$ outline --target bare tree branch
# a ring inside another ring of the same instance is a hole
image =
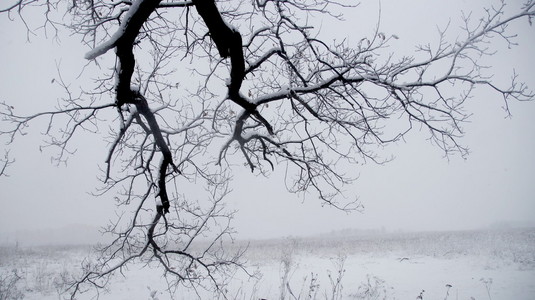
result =
[[[221,0],[164,1],[160,0],[113,1],[109,0],[74,0],[67,2],[56,0],[21,0],[0,8],[0,13],[20,15],[24,23],[24,11],[40,8],[44,13],[44,29],[53,28],[58,35],[66,27],[89,47],[86,58],[101,67],[102,75],[93,80],[95,85],[77,93],[60,76],[58,83],[67,95],[54,110],[19,116],[11,104],[1,103],[2,137],[12,144],[38,119],[48,120],[44,133],[48,138],[46,145],[58,150],[57,161],[63,161],[71,154],[72,139],[82,131],[103,135],[108,144],[101,176],[102,184],[94,195],[111,195],[118,205],[118,217],[104,230],[114,239],[100,250],[100,259],[84,266],[84,275],[71,284],[72,297],[91,288],[104,289],[114,274],[138,262],[157,262],[171,287],[202,288],[225,296],[226,275],[234,268],[241,269],[240,252],[228,255],[224,250],[224,243],[232,238],[231,222],[234,213],[224,210],[224,199],[230,192],[231,169],[241,162],[255,174],[267,175],[282,164],[287,168],[286,184],[290,192],[317,195],[324,204],[348,211],[362,209],[357,198],[346,199],[343,188],[354,181],[357,175],[347,172],[348,167],[369,161],[380,164],[390,161],[379,152],[383,146],[397,142],[416,129],[426,131],[429,139],[447,155],[468,153],[467,147],[461,143],[463,124],[471,117],[464,107],[476,88],[487,88],[503,98],[506,108],[510,100],[532,101],[535,94],[513,74],[510,83],[496,82],[481,61],[495,52],[489,41],[500,38],[510,46],[516,46],[508,25],[519,20],[531,20],[535,15],[535,2],[530,0],[506,16],[506,1],[484,11],[485,15],[476,21],[469,13],[463,17],[462,34],[453,42],[447,41],[448,28],[438,32],[439,40],[436,45],[422,44],[415,54],[404,58],[388,52],[388,46],[398,37],[381,32],[377,24],[372,36],[362,36],[359,43],[328,41],[321,33],[318,18],[343,20],[343,11],[359,7],[342,1],[324,0],[257,0],[253,1]],[[7,153],[0,162],[0,176],[6,176],[6,169],[15,162]],[[115,58],[111,66],[104,57]],[[186,195],[189,188],[201,190]]]

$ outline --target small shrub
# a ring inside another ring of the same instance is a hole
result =
[[[480,280],[485,286],[489,299],[490,300],[492,300],[490,290],[491,290],[491,286],[493,282],[493,279],[491,278],[481,278]]]
[[[375,276],[367,275],[367,279],[366,282],[362,283],[359,287],[356,293],[350,295],[353,299],[370,300],[384,300],[388,299],[389,295],[388,287],[386,286],[385,281]]]
[[[16,300],[23,299],[24,295],[22,291],[20,291],[17,285],[22,278],[18,273],[17,269],[12,269],[11,273],[5,274],[0,274],[0,300]]]
[[[333,262],[335,269],[335,273],[334,277],[328,269],[328,275],[329,281],[331,285],[330,297],[329,298],[326,293],[326,299],[330,298],[332,300],[337,300],[342,299],[342,291],[343,289],[342,280],[345,273],[345,262],[348,256],[344,255],[339,255]]]

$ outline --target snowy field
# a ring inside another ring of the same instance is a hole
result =
[[[507,230],[421,233],[341,232],[310,238],[288,238],[284,239],[237,242],[235,248],[249,243],[249,249],[246,255],[249,271],[257,275],[252,278],[238,272],[228,288],[228,299],[456,299],[529,300],[535,299],[535,229],[511,229]],[[77,273],[79,264],[90,252],[90,247],[74,246],[23,247],[5,246],[0,249],[0,299],[63,299],[62,291],[64,287],[61,279]],[[108,292],[99,294],[99,299],[199,299],[184,291],[176,291],[173,295],[167,291],[159,269],[130,267],[124,276],[115,276]],[[95,294],[81,294],[77,299],[93,299]],[[213,299],[214,295],[205,295],[202,299]],[[11,293],[12,298],[6,298],[6,291]]]

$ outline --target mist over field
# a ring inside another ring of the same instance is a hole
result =
[[[0,235],[0,246],[18,246],[22,247],[57,246],[89,246],[108,241],[109,237],[103,233],[102,228],[88,225],[76,224],[71,224],[65,226],[54,228],[44,228],[36,230],[20,230]],[[390,230],[382,227],[368,229],[350,228],[335,230],[320,231],[314,233],[281,235],[273,237],[260,235],[254,236],[248,235],[244,236],[240,236],[239,231],[236,235],[236,240],[241,242],[248,241],[253,241],[257,244],[263,241],[291,239],[306,239],[316,241],[322,239],[330,240],[335,238],[342,240],[346,238],[357,237],[391,236],[399,235],[400,238],[409,234],[429,234],[448,231],[424,230],[401,230],[403,229]],[[470,230],[464,229],[451,232],[472,232],[501,231],[516,230],[524,228],[535,228],[535,224],[528,222],[497,222],[485,227]]]
[[[243,258],[247,269],[231,274],[225,286],[225,294],[228,299],[456,299],[531,300],[535,294],[535,228],[507,228],[503,227],[483,230],[439,232],[390,232],[382,230],[343,230],[315,236],[271,239],[236,240],[225,245],[231,251],[247,250]],[[25,246],[22,242],[18,244],[9,243],[0,247],[0,295],[13,295],[12,299],[36,299],[49,300],[65,297],[70,280],[80,274],[82,266],[91,263],[92,247],[86,243],[79,245],[55,245]],[[161,279],[162,270],[135,264],[124,272],[125,277],[116,276],[107,292],[99,291],[99,299],[222,299],[223,296],[200,290],[196,292],[186,288],[169,291]],[[92,290],[79,295],[78,299],[93,299],[96,291]],[[195,273],[195,266],[190,272]]]

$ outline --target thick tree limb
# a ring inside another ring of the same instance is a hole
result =
[[[153,113],[150,109],[146,100],[141,94],[134,92],[136,94],[135,99],[135,104],[138,112],[147,120],[150,130],[154,137],[155,141],[163,156],[159,169],[158,186],[158,196],[160,197],[162,205],[162,212],[158,207],[158,213],[168,213],[170,205],[166,185],[167,170],[169,166],[172,166],[174,171],[179,173],[179,171],[173,162],[173,157],[169,148],[162,134],[162,131]]]
[[[241,106],[245,111],[236,123],[233,138],[239,142],[243,153],[253,171],[254,167],[243,148],[245,142],[241,136],[244,122],[251,115],[256,117],[265,127],[270,134],[274,134],[272,126],[257,110],[258,104],[253,103],[247,99],[241,94],[240,90],[246,74],[245,63],[242,41],[242,37],[238,30],[232,27],[224,21],[219,10],[216,6],[214,0],[193,0],[194,5],[208,28],[210,35],[218,50],[221,57],[225,58],[229,57],[231,66],[230,79],[228,85],[228,98],[235,103]]]

